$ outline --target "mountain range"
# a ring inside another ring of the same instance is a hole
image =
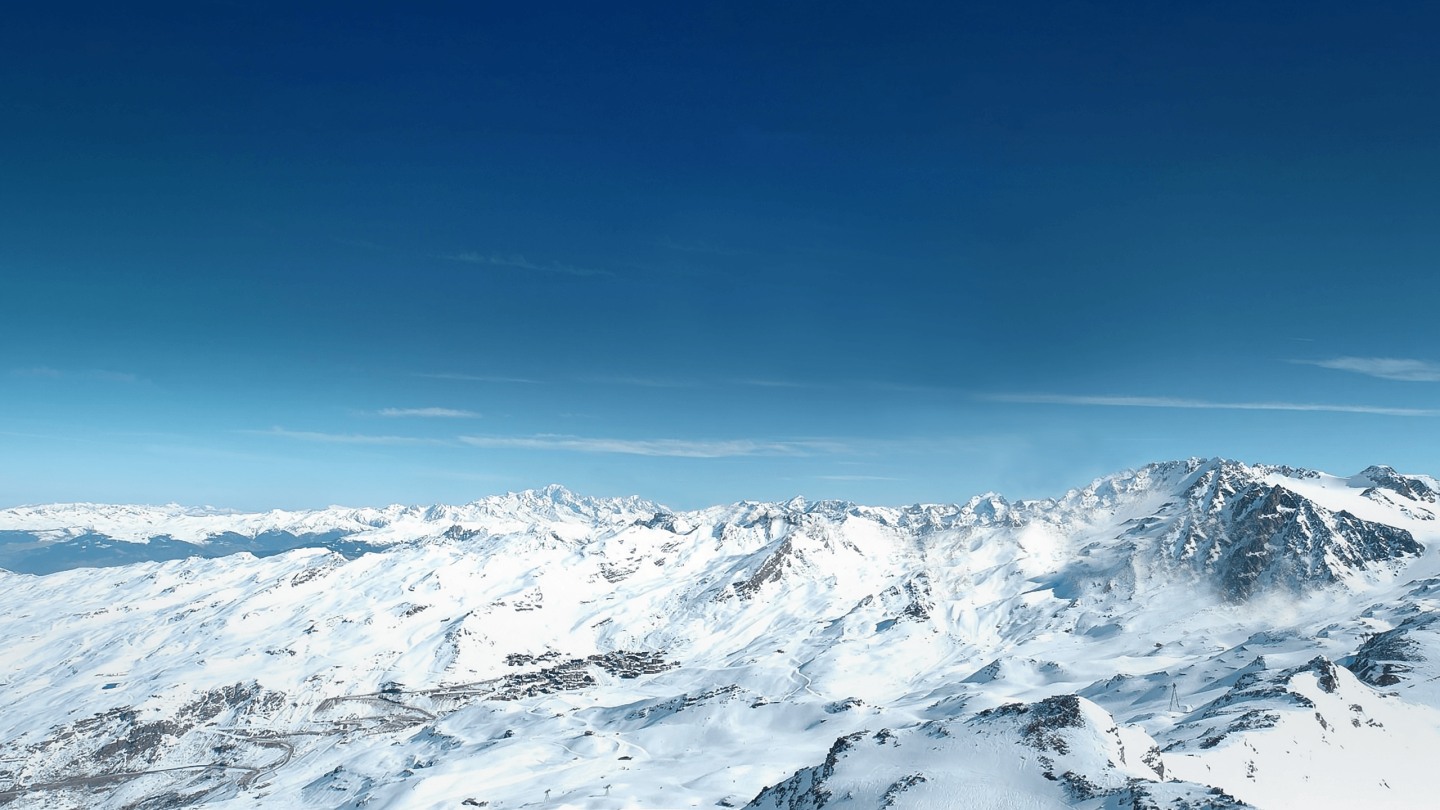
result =
[[[1440,753],[1439,482],[1376,465],[1351,476],[1217,459],[1190,459],[1123,471],[1051,499],[1011,501],[991,492],[958,504],[872,507],[837,501],[748,502],[680,512],[643,499],[590,499],[556,486],[450,506],[241,513],[205,508],[63,504],[0,509],[0,629],[8,644],[0,687],[0,805],[12,807],[517,807],[996,808],[1423,807],[1438,801],[1429,765]]]

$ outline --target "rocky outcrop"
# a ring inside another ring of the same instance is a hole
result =
[[[1433,634],[1437,616],[1433,614],[1421,614],[1407,619],[1393,629],[1371,635],[1359,647],[1349,667],[1359,680],[1376,687],[1388,687],[1401,683],[1405,676],[1413,670],[1416,663],[1426,660],[1423,645],[1412,637],[1418,631],[1427,629]]]
[[[1440,501],[1440,487],[1434,479],[1427,476],[1416,476],[1400,474],[1389,466],[1377,465],[1366,468],[1357,477],[1368,481],[1374,485],[1361,493],[1367,497],[1373,497],[1381,491],[1387,491],[1413,501],[1435,504]]]
[[[978,713],[967,720],[933,721],[903,728],[851,733],[835,740],[821,763],[798,771],[784,781],[761,791],[748,807],[769,810],[817,810],[828,807],[951,807],[956,797],[984,791],[991,806],[1047,806],[1147,794],[1136,786],[1162,783],[1159,751],[1140,729],[1120,730],[1109,713],[1085,699],[1069,693],[1030,703],[1012,703]],[[1188,786],[1192,796],[1203,791],[1199,785]],[[1176,792],[1162,787],[1157,795],[1166,796]]]
[[[1225,597],[1240,602],[1267,590],[1297,591],[1313,586],[1330,584],[1370,564],[1417,556],[1424,548],[1408,530],[1361,519],[1346,511],[1331,511],[1280,484],[1269,484],[1241,465],[1221,465],[1205,472],[1186,490],[1186,501],[1169,509],[1170,527],[1164,538],[1164,550],[1171,558],[1211,580]]]

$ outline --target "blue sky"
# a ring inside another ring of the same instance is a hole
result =
[[[1440,278],[1440,59],[1431,39],[1440,13],[1422,4],[1287,3],[787,4],[557,4],[525,9],[466,4],[34,4],[7,10],[0,59],[0,504],[73,500],[207,503],[242,508],[457,501],[554,482],[594,495],[642,494],[678,507],[798,494],[881,503],[958,500],[991,488],[1016,496],[1048,496],[1115,469],[1176,457],[1219,455],[1350,473],[1374,462],[1439,474]]]

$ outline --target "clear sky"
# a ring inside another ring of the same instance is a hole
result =
[[[679,507],[800,495],[883,503],[960,500],[988,488],[1023,497],[1057,494],[1098,474],[1167,458],[1217,455],[1350,473],[1375,462],[1440,474],[1440,47],[1440,11],[1426,3],[572,3],[23,3],[6,8],[0,48],[0,504],[74,500],[203,503],[240,508],[451,502],[554,482],[594,495],[640,494]]]

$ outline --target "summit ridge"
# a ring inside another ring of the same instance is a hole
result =
[[[801,498],[677,511],[639,498],[591,499],[554,486],[449,505],[238,513],[206,508],[57,505],[0,510],[6,560],[50,563],[47,571],[0,571],[0,628],[11,645],[0,701],[26,710],[0,714],[0,738],[14,755],[0,765],[0,801],[15,807],[351,807],[558,806],[949,807],[950,796],[975,796],[974,806],[1172,807],[1423,806],[1433,794],[1428,765],[1440,751],[1440,661],[1432,617],[1440,611],[1440,559],[1434,479],[1375,466],[1350,476],[1216,459],[1190,459],[1127,469],[1048,499],[1009,500],[991,492],[957,503],[883,507]]]

